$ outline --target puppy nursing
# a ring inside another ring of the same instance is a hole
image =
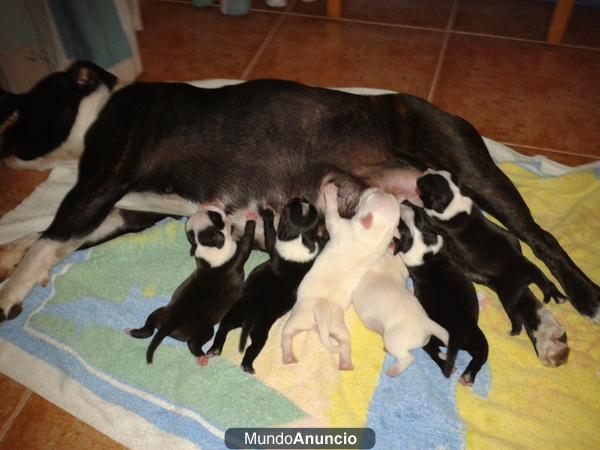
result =
[[[539,317],[528,288],[531,283],[536,284],[543,293],[545,303],[552,298],[559,304],[567,299],[544,274],[540,269],[523,256],[518,240],[510,233],[485,218],[476,204],[468,197],[461,193],[448,172],[428,170],[416,181],[425,210],[436,230],[445,237],[451,257],[468,275],[472,280],[486,285],[495,290],[511,322],[511,335],[519,334],[524,323],[535,323],[534,334],[551,333],[551,339],[533,339],[536,350],[545,364],[555,367],[565,362],[568,356],[568,348],[565,343],[564,330],[556,323],[549,327],[538,328]]]
[[[388,251],[362,278],[352,293],[352,301],[356,312],[360,319],[369,329],[382,335],[386,352],[397,358],[395,365],[387,371],[387,375],[396,376],[408,368],[414,360],[410,350],[422,347],[430,340],[431,334],[443,342],[444,346],[448,346],[448,332],[437,323],[431,320],[415,296],[409,292],[406,286],[408,271],[401,258]]]
[[[395,197],[377,189],[368,189],[362,193],[354,216],[350,219],[341,218],[338,211],[337,194],[337,187],[330,183],[323,188],[325,199],[325,220],[330,240],[298,287],[297,299],[282,333],[283,362],[287,364],[297,362],[293,349],[293,338],[298,332],[310,330],[317,327],[322,344],[330,351],[340,353],[339,368],[345,370],[352,369],[350,349],[350,336],[344,320],[344,312],[350,304],[352,292],[362,277],[377,261],[386,252],[399,219],[399,206]]]
[[[477,324],[479,312],[478,300],[475,289],[463,272],[449,257],[445,248],[443,238],[432,231],[426,223],[425,213],[420,209],[402,205],[401,209],[400,236],[395,249],[400,252],[413,280],[415,294],[431,318],[448,330],[449,335],[448,350],[444,360],[440,355],[440,341],[434,338],[423,348],[439,366],[446,377],[451,375],[458,350],[463,349],[468,351],[473,357],[460,378],[460,382],[465,385],[472,385],[478,372],[487,359],[488,353],[488,342]]]
[[[264,226],[265,246],[270,256],[270,260],[256,267],[251,273],[246,281],[241,299],[234,305],[221,322],[209,355],[220,355],[229,331],[241,326],[240,352],[244,349],[248,334],[251,338],[251,344],[246,350],[241,365],[244,371],[254,373],[253,363],[266,343],[270,329],[277,319],[289,311],[296,301],[296,291],[302,279],[312,265],[321,247],[317,233],[319,218],[316,208],[310,203],[295,197],[284,207],[276,232],[274,227],[273,212],[269,210],[261,210]]]
[[[201,347],[213,336],[215,324],[219,323],[230,307],[239,299],[242,292],[244,277],[243,267],[251,252],[256,222],[255,215],[249,214],[242,240],[237,244],[233,239],[231,233],[231,223],[223,211],[213,206],[206,206],[186,222],[186,233],[191,245],[191,255],[196,258],[197,268],[176,290],[169,304],[154,311],[147,319],[143,328],[129,330],[130,335],[137,338],[148,338],[158,328],[147,350],[147,362],[152,363],[154,351],[166,336],[187,342],[189,350],[199,358],[199,362],[202,366],[208,362]]]

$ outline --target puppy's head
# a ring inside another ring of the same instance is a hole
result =
[[[108,99],[108,92],[112,90],[117,80],[115,76],[90,62],[81,61],[73,63],[66,71],[56,72],[42,79],[28,93],[16,94],[0,91],[0,158],[14,156],[22,160],[31,160],[49,153],[60,146],[67,138],[76,118],[80,102],[86,97],[103,87]]]
[[[407,203],[403,203],[400,207],[400,219],[398,227],[401,238],[394,238],[395,246],[394,254],[400,253],[406,265],[410,267],[418,266],[424,264],[427,254],[437,254],[443,245],[443,239],[433,231],[428,221],[427,215],[422,208],[418,208]]]
[[[386,236],[388,231],[393,231],[397,226],[400,213],[398,202],[394,196],[376,188],[369,188],[362,193],[358,204],[355,216],[352,219],[357,225],[361,229],[365,232],[374,236],[379,235],[383,237]]]
[[[285,206],[278,224],[276,248],[281,257],[288,261],[301,262],[305,262],[314,259],[319,249],[320,239],[318,227],[319,223],[319,216],[316,208],[305,199],[293,198]]]
[[[232,236],[232,226],[224,211],[217,207],[213,206],[204,206],[197,213],[190,217],[186,223],[186,235],[191,246],[190,251],[190,255],[198,259],[205,261],[212,268],[217,267],[227,262],[235,253],[237,246]]]
[[[422,176],[417,179],[417,185],[418,193],[425,209],[428,214],[441,220],[449,220],[461,213],[470,214],[472,206],[472,200],[468,197],[462,195],[458,187],[452,180],[451,174],[446,171],[437,171],[429,169]]]

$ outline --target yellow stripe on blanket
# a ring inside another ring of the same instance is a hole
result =
[[[480,325],[489,340],[490,348],[489,363],[491,372],[492,386],[487,398],[482,398],[461,387],[457,388],[457,405],[467,429],[467,448],[600,448],[600,329],[579,315],[570,304],[547,306],[567,332],[571,351],[568,363],[560,368],[546,368],[538,361],[526,334],[516,338],[507,337],[509,322],[495,295],[488,291],[489,299],[481,313]],[[600,182],[592,173],[574,173],[552,178],[541,178],[513,164],[502,164],[501,168],[517,186],[533,213],[535,220],[554,235],[580,268],[596,282],[600,282]],[[529,248],[524,248],[524,253],[542,267]]]

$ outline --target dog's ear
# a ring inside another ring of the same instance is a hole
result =
[[[315,239],[309,236],[305,233],[304,233],[300,236],[302,236],[302,242],[304,246],[308,249],[310,253],[314,252],[316,248],[316,243]]]
[[[400,238],[394,237],[393,240],[395,245],[394,248],[394,255],[396,255],[400,252],[405,253],[411,249],[413,245],[413,236],[405,222],[401,220],[398,227]]]
[[[225,225],[222,216],[218,212],[214,211],[208,211],[208,216],[211,221],[218,230],[222,230],[223,229]]]
[[[195,238],[194,232],[191,230],[187,231],[186,232],[186,236],[190,245],[190,256],[195,256],[197,245]]]
[[[77,61],[70,66],[66,71],[72,81],[80,92],[84,94],[88,94],[96,89],[100,83],[105,84],[111,91],[118,80],[116,76],[105,70],[95,64],[88,61]]]
[[[360,222],[362,226],[366,229],[370,229],[372,225],[373,221],[373,215],[370,211],[369,213],[361,217]]]

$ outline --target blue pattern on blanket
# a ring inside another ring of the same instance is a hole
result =
[[[377,430],[394,430],[389,433],[378,433],[376,448],[381,449],[401,448],[406,449],[463,449],[465,445],[464,425],[458,414],[455,389],[465,389],[457,382],[460,375],[470,360],[468,353],[460,350],[455,364],[457,369],[450,379],[444,378],[439,368],[422,349],[412,351],[415,361],[401,376],[390,378],[384,372],[394,364],[395,360],[391,355],[386,357],[376,390],[372,398],[367,419],[367,426]],[[491,379],[488,365],[486,363],[477,376],[473,391],[480,396],[487,397],[490,388]]]

